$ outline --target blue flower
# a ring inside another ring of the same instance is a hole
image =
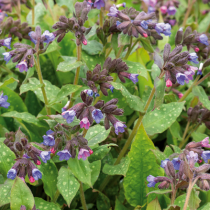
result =
[[[100,120],[103,119],[103,114],[100,109],[95,109],[94,111],[93,109],[92,115],[93,119],[97,122],[95,123],[100,123]]]
[[[53,135],[50,134],[55,133],[51,130],[49,130],[45,133],[48,135],[44,135],[43,138],[44,139],[43,144],[47,146],[54,146],[55,142],[55,140],[53,136]]]
[[[200,35],[198,40],[199,42],[208,46],[209,45],[208,41],[208,37],[204,34],[203,34],[201,35]]]
[[[164,23],[157,23],[155,27],[155,29],[160,36],[160,33],[162,33],[166,36],[170,36],[171,34],[171,25],[167,23],[166,24]]]
[[[179,170],[181,162],[182,161],[178,158],[174,158],[171,162],[173,163],[174,167],[175,170]]]
[[[33,31],[29,32],[28,34],[30,37],[32,42],[36,45],[37,42],[33,37],[37,36],[35,35],[37,34]]]
[[[41,179],[42,177],[42,173],[36,168],[35,167],[32,171],[32,175],[35,180]]]
[[[125,132],[124,128],[128,127],[127,126],[121,122],[119,121],[117,121],[114,125],[116,135],[118,135],[119,131],[121,133]]]
[[[66,111],[62,113],[63,118],[66,119],[67,123],[72,123],[76,114],[77,113],[73,110],[69,110],[71,111]]]
[[[85,92],[85,93],[90,96],[93,97],[93,91],[89,89],[83,91]]]
[[[197,64],[200,62],[197,60],[198,57],[196,53],[190,53],[188,59],[189,61],[194,63]]]
[[[98,97],[101,96],[97,93],[95,93],[95,97]]]
[[[130,73],[129,78],[134,84],[137,82],[138,82],[138,76],[140,75],[136,74],[131,74]]]
[[[115,5],[114,4],[111,8],[110,6],[110,12],[106,15],[113,17],[118,17],[118,15],[119,11],[117,9]]]
[[[201,156],[206,163],[208,163],[208,161],[210,158],[210,151],[203,151],[201,155]]]
[[[25,61],[22,61],[16,65],[16,68],[19,68],[20,72],[26,71],[27,73],[28,69],[27,64]]]
[[[40,156],[40,157],[44,163],[47,163],[47,160],[50,160],[51,157],[50,156],[51,152],[49,151],[42,151],[39,156]]]
[[[58,157],[59,155],[59,160],[62,161],[62,160],[66,160],[70,159],[71,155],[69,151],[67,150],[63,150],[57,153]]]
[[[161,165],[159,165],[163,168],[165,168],[165,166],[166,166],[168,161],[170,161],[168,158],[166,159],[161,161]]]
[[[52,33],[51,33],[47,30],[42,34],[46,37],[45,38],[44,42],[48,44],[54,40],[55,39],[55,35]]]
[[[175,15],[176,11],[177,11],[175,7],[173,6],[169,6],[168,11],[167,9],[168,15]]]
[[[149,14],[155,12],[155,9],[153,7],[149,6],[148,8],[148,12]]]
[[[17,174],[17,171],[16,170],[12,168],[12,169],[9,170],[7,174],[7,178],[14,180]]]
[[[177,73],[176,76],[177,81],[180,85],[184,85],[185,81],[187,82],[185,83],[189,83],[189,80],[186,75],[181,73]]]
[[[4,39],[3,46],[7,47],[7,48],[11,49],[11,45],[10,47],[12,38],[11,37],[9,38]]]
[[[94,7],[98,9],[101,9],[101,7],[105,7],[105,3],[104,0],[96,0],[94,4]]]
[[[8,97],[9,96],[5,95],[3,97],[3,92],[0,96],[0,107],[8,108],[10,105],[10,104],[8,101],[7,103]]]
[[[109,88],[113,94],[114,89],[115,88],[111,85]]]
[[[12,57],[13,56],[9,53],[11,52],[5,52],[4,54],[3,52],[4,58],[4,59],[6,62],[6,64],[9,62]]]
[[[155,187],[156,182],[155,181],[155,177],[151,175],[150,174],[147,178],[148,183],[149,182],[147,186],[150,187]]]
[[[122,23],[120,21],[116,21],[116,26],[120,25]]]
[[[143,22],[142,20],[140,24],[142,28],[147,29],[148,29],[148,24],[144,19]]]
[[[202,70],[198,70],[197,73],[197,75],[202,75]]]

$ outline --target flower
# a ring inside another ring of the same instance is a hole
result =
[[[109,88],[110,89],[113,94],[113,92],[114,88],[111,84]]]
[[[176,76],[177,81],[180,85],[184,85],[185,80],[187,84],[188,82],[189,84],[189,81],[186,75],[181,73],[177,73]]]
[[[182,161],[178,158],[174,158],[171,162],[173,163],[174,167],[175,170],[179,170],[181,162]]]
[[[89,89],[83,91],[85,92],[85,93],[90,96],[93,97],[93,91]]]
[[[32,42],[36,45],[37,41],[36,40],[32,38],[34,34],[35,37],[35,32],[33,31],[29,32],[28,34],[30,37]]]
[[[39,160],[37,160],[36,163],[36,165],[41,165],[41,161]]]
[[[130,73],[129,78],[134,84],[137,82],[138,82],[138,76],[140,75],[136,74],[131,74]]]
[[[183,94],[181,93],[178,94],[179,99],[181,99],[183,96]]]
[[[142,28],[147,29],[148,29],[148,24],[144,19],[143,22],[142,20],[140,24]]]
[[[54,40],[55,39],[55,35],[52,33],[51,33],[47,30],[42,34],[46,37],[45,38],[44,42],[48,44]]]
[[[124,7],[125,8],[126,7],[126,3],[124,1],[124,3],[116,5],[117,8]]]
[[[96,0],[94,3],[94,7],[98,9],[101,9],[101,7],[105,7],[105,3],[104,0]]]
[[[203,63],[200,63],[199,70],[198,68],[197,75],[202,75]]]
[[[31,176],[29,179],[30,182],[33,183],[35,182],[35,179]]]
[[[8,101],[7,103],[8,97],[9,96],[5,95],[3,97],[3,92],[0,96],[0,107],[8,108],[10,105],[10,104]]]
[[[10,47],[12,38],[11,37],[9,38],[4,39],[3,46],[7,47],[7,48],[11,49],[11,45]]]
[[[198,57],[196,53],[190,53],[188,59],[189,61],[194,63],[197,64],[200,62],[198,61],[197,60]]]
[[[90,123],[87,117],[83,118],[80,122],[80,127],[82,128],[89,129]]]
[[[114,4],[111,8],[110,6],[110,13],[106,14],[109,16],[113,17],[117,17],[119,12]]]
[[[194,151],[190,151],[188,155],[186,156],[188,160],[188,161],[193,160],[195,162],[199,161],[198,160],[198,154],[193,152]]]
[[[201,156],[206,163],[208,163],[208,159],[210,159],[210,151],[203,151],[201,155]]]
[[[159,165],[163,168],[165,168],[165,166],[166,166],[168,161],[170,161],[168,158],[166,159],[161,161],[161,165]]]
[[[175,15],[176,11],[176,8],[173,6],[169,6],[168,11],[167,9],[168,15]]]
[[[194,50],[196,51],[194,52],[199,52],[200,49],[197,47],[196,46]]]
[[[40,156],[40,157],[44,163],[47,163],[47,160],[50,160],[50,156],[51,152],[49,151],[42,151],[39,156]]]
[[[169,78],[166,82],[166,86],[169,87],[173,86],[172,85],[172,83],[170,79]]]
[[[95,93],[95,97],[98,97],[101,96],[97,93]]]
[[[42,177],[42,173],[36,168],[35,167],[32,171],[32,175],[35,180],[41,179]]]
[[[207,137],[200,142],[202,147],[206,147],[210,148],[209,139],[209,137]]]
[[[209,45],[208,41],[208,37],[204,34],[203,34],[199,36],[198,40],[199,42],[208,46]]]
[[[116,135],[118,135],[119,131],[121,133],[125,132],[124,128],[128,127],[127,126],[121,122],[119,121],[117,121],[114,125]]]
[[[17,171],[15,169],[11,168],[8,172],[7,174],[7,178],[14,180],[17,174]]]
[[[103,119],[103,114],[100,109],[96,109],[92,111],[92,115],[93,119],[97,122],[95,123],[100,123],[100,120]]]
[[[62,160],[66,160],[70,159],[71,155],[69,151],[67,150],[63,150],[57,153],[58,157],[59,155],[59,160],[62,161]]]
[[[48,135],[44,135],[43,138],[44,139],[43,144],[47,146],[52,146],[56,143],[55,142],[53,135],[49,135],[55,132],[51,131],[53,130],[49,130],[45,133]]]
[[[155,12],[155,8],[154,8],[150,6],[148,8],[148,12],[149,14]]]
[[[160,35],[160,33],[162,33],[166,36],[170,36],[171,34],[171,25],[167,23],[166,24],[164,23],[157,23],[155,27],[156,32]]]
[[[81,148],[78,154],[78,159],[79,159],[83,158],[81,159],[86,160],[88,156],[89,157],[90,156],[90,152],[88,150]]]
[[[26,71],[27,73],[28,69],[27,64],[25,61],[22,61],[16,65],[16,68],[19,68],[20,72]]]
[[[66,111],[62,113],[63,118],[66,119],[67,123],[72,123],[76,114],[77,113],[73,110],[68,110],[70,111]]]
[[[155,181],[155,177],[151,175],[150,174],[147,178],[148,183],[149,182],[147,186],[150,187],[155,187],[156,182]]]
[[[161,5],[160,10],[162,14],[166,14],[167,12],[167,7],[166,6],[162,6]]]
[[[168,21],[171,26],[174,26],[176,24],[176,20],[175,19],[171,19]]]
[[[3,52],[4,58],[4,60],[6,61],[6,65],[12,57],[13,56],[9,53],[11,52],[5,52],[4,54]]]
[[[120,25],[122,23],[120,21],[116,21],[116,26]]]

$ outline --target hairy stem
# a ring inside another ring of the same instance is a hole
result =
[[[192,0],[192,3],[191,0],[188,0],[188,8],[184,18],[183,25],[181,26],[185,27],[186,23],[192,9],[194,4],[196,1],[197,0]]]
[[[49,0],[47,2],[47,6],[50,13],[52,17],[53,21],[54,23],[55,21],[55,19],[54,14],[51,7],[50,8]]]
[[[175,189],[173,183],[171,183],[172,192],[171,201],[171,205],[173,205],[175,200],[177,189]]]
[[[188,121],[183,135],[182,140],[183,142],[185,138],[189,129],[190,121]]]
[[[36,24],[35,23],[35,0],[32,0],[32,25]]]
[[[129,56],[133,49],[135,47],[139,40],[137,39],[134,43],[130,48],[126,54],[126,57],[125,55],[124,60],[126,60]]]
[[[210,76],[210,72],[207,74],[194,85],[197,86],[201,83],[207,78]]]
[[[83,190],[83,185],[81,181],[80,183],[80,197],[83,209],[86,210],[88,210],[85,199],[84,191]]]
[[[36,54],[36,59],[34,59],[37,72],[40,83],[41,85],[42,83],[42,87],[41,88],[45,104],[45,108],[46,108],[47,115],[51,115],[51,110],[48,106],[49,103],[48,102],[46,93],[45,88],[45,84],[44,84],[41,70],[39,58],[39,54],[37,52]]]
[[[187,188],[187,193],[184,206],[183,209],[184,210],[188,209],[187,208],[191,193],[193,185],[192,184],[192,180],[190,180],[189,183],[188,190]]]
[[[117,60],[120,56],[123,50],[124,46],[121,46],[116,56],[116,58]]]
[[[99,20],[99,25],[102,29],[103,25],[103,8],[102,6],[100,10],[100,14],[99,17],[100,15]]]
[[[80,46],[77,46],[77,61],[81,61],[82,53],[82,45],[78,45]],[[79,66],[76,70],[75,78],[74,79],[74,83],[72,84],[76,85],[78,84],[79,78],[80,68]],[[68,109],[73,106],[74,101],[74,97],[75,93],[72,93],[70,98],[70,102],[68,108]]]
[[[56,203],[57,200],[60,194],[59,190],[57,190],[52,200],[52,202]]]

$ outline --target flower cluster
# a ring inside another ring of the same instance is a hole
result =
[[[100,9],[103,7],[105,7],[105,0],[86,0],[87,2],[91,7],[91,8],[95,8]]]
[[[29,6],[27,2],[27,0],[0,0],[0,7],[2,11],[11,12],[12,12],[12,7],[17,6],[18,4],[19,1],[21,4],[26,4],[26,6],[30,7]]]
[[[8,108],[10,105],[10,104],[8,101],[7,103],[8,97],[7,95],[3,95],[3,93],[1,93],[0,98],[0,107]]]
[[[52,33],[56,36],[54,37],[58,37],[57,42],[61,42],[64,37],[66,33],[70,31],[75,34],[76,40],[76,44],[79,45],[82,43],[85,45],[87,45],[87,41],[85,37],[85,35],[87,35],[91,29],[92,28],[86,28],[83,26],[85,22],[88,18],[88,14],[91,9],[91,6],[85,1],[81,3],[80,2],[76,2],[75,7],[75,13],[74,17],[70,18],[66,18],[65,16],[61,16],[59,19],[59,20],[60,21],[53,25],[53,29],[59,29],[56,31]]]
[[[8,47],[6,48],[11,49],[11,45],[10,47],[11,43],[12,38],[10,38],[12,37],[0,40],[0,47],[3,46]]]

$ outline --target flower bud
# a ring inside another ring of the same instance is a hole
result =
[[[165,189],[169,188],[170,184],[169,182],[165,181],[164,181],[158,185],[158,188],[161,189]]]

